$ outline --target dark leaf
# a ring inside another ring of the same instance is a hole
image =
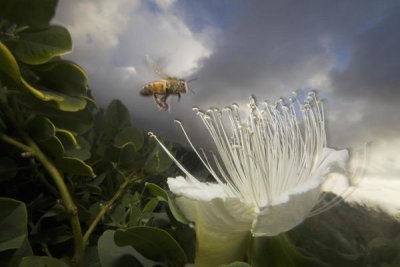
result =
[[[9,179],[14,178],[17,172],[17,166],[15,162],[12,158],[4,157],[0,157],[0,181]]]
[[[140,150],[143,146],[144,140],[143,132],[134,128],[130,127],[127,127],[117,134],[114,140],[114,144],[118,147],[123,147],[129,144],[132,144],[135,150],[136,151]]]
[[[33,28],[43,28],[48,26],[51,19],[53,18],[58,1],[56,0],[40,0],[40,4],[34,0],[0,0],[0,17],[6,18],[10,22],[17,24],[19,26],[29,26]]]
[[[14,53],[19,60],[25,63],[33,65],[43,64],[53,58],[53,57],[61,55],[71,51],[72,49],[72,42],[71,37],[67,29],[63,27],[59,26],[51,26],[43,30],[34,32],[26,32],[20,34],[20,38],[16,41]]]
[[[24,254],[29,254],[31,251],[27,238],[27,211],[24,203],[10,198],[0,198],[0,264],[3,266],[15,265]]]
[[[58,259],[50,257],[44,256],[29,256],[23,258],[19,266],[17,267],[69,267],[69,265],[62,261]]]
[[[119,246],[131,246],[145,257],[155,261],[167,261],[170,265],[183,266],[187,261],[186,256],[183,250],[180,246],[168,232],[158,228],[142,226],[132,227],[125,230],[120,230],[116,231],[114,237],[115,243]]]
[[[19,68],[17,62],[12,54],[4,44],[0,42],[0,72],[2,72],[8,75],[12,78],[18,83],[20,82],[21,76]]]
[[[62,60],[57,61],[45,64],[49,66],[43,71],[37,70],[36,72],[40,79],[41,84],[48,88],[58,92],[64,94],[71,96],[82,96],[86,95],[88,87],[88,79],[86,74],[82,68],[73,62]],[[41,66],[44,68],[47,66]]]
[[[61,170],[69,174],[83,176],[87,176],[93,178],[95,177],[95,175],[92,168],[91,167],[81,160],[76,158],[71,158],[66,157],[56,160],[55,162],[56,166]]]
[[[98,241],[98,253],[100,261],[102,267],[125,267],[129,266],[136,267],[148,267],[155,266],[154,262],[148,260],[141,255],[134,249],[128,246],[124,247],[117,246],[114,242],[114,235],[115,231],[107,230],[103,234]]]
[[[109,105],[106,111],[105,116],[105,129],[103,129],[108,135],[113,136],[121,130],[126,127],[130,126],[130,116],[129,112],[125,106],[123,105],[121,101],[117,100],[113,100]]]

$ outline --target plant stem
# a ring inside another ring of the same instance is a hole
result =
[[[90,225],[88,229],[85,233],[83,237],[83,248],[85,249],[88,244],[88,243],[90,236],[94,230],[98,223],[109,210],[111,210],[114,204],[121,196],[124,192],[126,188],[133,180],[131,179],[126,179],[120,186],[119,188],[114,195],[108,202],[101,206],[100,210]]]
[[[31,147],[27,146],[24,144],[11,137],[7,135],[2,133],[1,135],[0,133],[0,139],[6,143],[10,144],[10,145],[14,146],[23,151],[29,153],[34,153],[34,151]]]
[[[31,154],[41,163],[53,179],[54,183],[55,183],[63,201],[64,205],[69,213],[69,217],[73,235],[74,237],[74,254],[72,260],[74,266],[79,266],[84,252],[83,239],[81,227],[80,222],[78,215],[78,210],[73,200],[65,183],[62,175],[54,165],[52,161],[49,159],[47,157],[36,144],[27,134],[22,131],[19,132],[27,145],[24,144],[9,136],[4,134],[0,134],[0,139],[9,144],[14,146],[23,151]]]
[[[79,266],[84,252],[82,231],[78,214],[78,210],[73,200],[65,183],[62,175],[54,165],[51,160],[46,157],[46,156],[29,136],[25,135],[24,138],[30,147],[34,149],[34,154],[37,159],[44,167],[53,179],[54,183],[55,183],[60,194],[64,204],[68,212],[73,235],[74,237],[74,254],[72,260],[74,266]]]

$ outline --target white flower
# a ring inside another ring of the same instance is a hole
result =
[[[263,107],[258,106],[252,97],[249,106],[250,112],[246,121],[241,120],[238,105],[233,105],[221,111],[214,108],[205,113],[195,110],[208,130],[217,148],[218,156],[213,155],[214,168],[205,153],[199,153],[193,146],[181,124],[182,129],[192,147],[217,183],[202,183],[190,174],[171,154],[160,142],[161,145],[186,175],[186,177],[168,178],[168,187],[177,196],[175,200],[177,205],[188,220],[194,222],[197,238],[196,266],[216,266],[243,258],[250,233],[254,236],[274,236],[292,229],[307,218],[331,206],[335,202],[323,203],[321,187],[333,164],[344,169],[348,158],[347,150],[337,151],[327,147],[326,141],[325,124],[322,102],[318,100],[314,93],[310,93],[305,102],[301,104],[295,99],[291,99],[289,104],[285,104],[283,99],[273,105],[264,103]]]

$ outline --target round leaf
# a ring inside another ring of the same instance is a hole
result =
[[[33,65],[43,64],[51,59],[56,56],[59,56],[68,52],[72,51],[72,42],[71,37],[67,29],[63,27],[59,26],[51,26],[46,29],[41,31],[21,33],[19,38],[15,45],[14,53],[19,60],[25,63]]]
[[[50,139],[50,138],[54,137],[55,133],[55,127],[51,122],[51,121],[44,117],[40,116],[35,116],[34,118],[28,121],[27,128],[29,133],[35,141],[39,142]]]
[[[168,155],[158,146],[157,145],[149,155],[145,163],[144,168],[146,172],[151,174],[160,173],[166,170],[172,165],[172,161]]]
[[[27,213],[26,208],[24,203],[13,199],[5,198],[0,198],[0,251],[3,251],[11,249],[16,249],[20,248],[23,244],[25,240],[27,232]]]
[[[88,176],[92,178],[96,177],[95,176],[93,169],[88,165],[80,159],[74,158],[65,157],[55,161],[56,166],[63,171],[67,173],[77,175],[84,176]]]
[[[19,266],[20,267],[69,267],[69,265],[62,261],[58,259],[50,257],[44,256],[29,256],[23,258]]]
[[[221,265],[220,267],[253,267],[247,263],[243,262],[233,262],[233,263],[225,265]]]
[[[156,197],[160,200],[168,202],[168,205],[171,212],[175,219],[180,222],[186,224],[190,223],[189,222],[183,215],[173,200],[174,199],[171,199],[166,191],[157,185],[153,183],[146,183],[146,186],[149,190],[151,195],[155,196]]]
[[[14,160],[10,158],[6,157],[0,157],[0,180],[4,180],[9,179],[15,177],[15,176],[17,172],[17,166]]]
[[[159,261],[167,261],[170,265],[183,266],[187,262],[186,255],[181,247],[169,233],[161,229],[152,227],[139,226],[137,227],[132,227],[125,230],[120,230],[116,231],[114,237],[115,243],[119,246],[131,246],[145,257],[152,260]]]
[[[29,92],[34,96],[39,99],[45,101],[52,101],[53,106],[63,111],[67,111],[72,112],[78,111],[84,109],[87,103],[86,98],[80,97],[76,97],[63,94],[60,93],[37,89],[22,78],[21,80],[24,87]]]
[[[114,140],[114,144],[118,147],[123,147],[128,144],[132,144],[135,150],[136,151],[140,150],[143,146],[144,140],[143,132],[137,129],[131,127],[127,127],[117,134],[117,135]]]
[[[12,54],[4,44],[0,42],[0,71],[5,73],[15,80],[16,82],[20,82],[21,75],[20,72],[18,65],[13,55]]]
[[[92,128],[93,122],[93,113],[95,109],[97,109],[96,105],[93,101],[89,99],[85,99],[87,103],[85,108],[76,112],[68,112],[60,110],[55,108],[47,102],[43,102],[33,97],[28,94],[24,94],[19,96],[18,100],[27,108],[31,109],[32,112],[39,113],[44,115],[58,128],[65,129],[78,134],[82,134],[86,132]]]
[[[98,253],[100,261],[102,267],[124,267],[128,266],[137,267],[150,267],[155,266],[155,263],[145,258],[141,255],[134,249],[131,247],[120,247],[115,244],[114,239],[114,235],[115,231],[111,230],[106,230],[103,234],[98,240]]]
[[[72,96],[82,96],[86,94],[88,87],[88,79],[86,74],[82,68],[75,63],[63,60],[58,61],[44,64],[49,66],[39,65],[42,67],[36,70],[36,74],[40,77],[40,82],[46,87],[61,93]]]
[[[130,142],[129,144],[124,146],[119,152],[118,164],[121,168],[128,169],[134,169],[138,167],[136,163],[136,159],[141,156],[137,153],[136,152],[134,147]]]
[[[34,0],[0,0],[0,17],[8,18],[7,20],[16,24],[19,26],[30,26],[30,28],[43,28],[48,26],[51,19],[53,18],[58,1],[59,0],[40,0],[40,4]]]
[[[77,146],[68,146],[65,150],[65,156],[70,157],[77,158],[84,161],[89,159],[91,156],[91,150],[90,152],[91,147],[88,141],[79,135],[76,139],[77,142]]]
[[[109,105],[106,111],[105,116],[105,129],[104,129],[107,133],[108,134],[112,136],[116,134],[119,130],[124,128],[128,126],[130,126],[130,116],[129,112],[125,106],[123,105],[121,101],[117,100],[113,100]]]

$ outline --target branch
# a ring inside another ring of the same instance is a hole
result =
[[[52,161],[49,159],[47,157],[36,144],[27,134],[22,131],[20,131],[21,136],[28,145],[26,145],[11,137],[5,134],[0,134],[0,140],[4,141],[4,142],[14,146],[23,151],[32,154],[44,167],[53,179],[55,183],[60,194],[64,204],[68,212],[73,235],[74,237],[74,248],[73,265],[79,267],[84,250],[82,232],[80,222],[78,215],[78,210],[73,200],[65,183],[62,175],[54,165]]]
[[[29,153],[34,154],[35,151],[30,147],[24,144],[9,136],[3,133],[0,134],[0,139],[6,143],[16,147],[24,152],[25,152]]]
[[[109,210],[111,210],[114,204],[121,196],[124,192],[126,188],[133,180],[134,179],[126,179],[123,184],[121,184],[119,188],[112,198],[105,204],[101,206],[100,210],[90,225],[88,229],[85,233],[83,237],[83,245],[84,249],[87,246],[90,235],[91,235],[98,223]]]
[[[67,210],[69,214],[69,218],[71,226],[74,239],[74,247],[73,266],[78,266],[80,265],[84,250],[83,246],[82,237],[82,232],[80,222],[78,215],[78,210],[65,183],[62,174],[58,170],[53,163],[41,150],[36,144],[28,135],[23,135],[24,139],[33,150],[34,154],[37,159],[44,167],[53,179],[54,183],[55,183],[63,201],[63,203]]]

